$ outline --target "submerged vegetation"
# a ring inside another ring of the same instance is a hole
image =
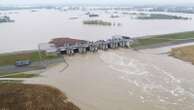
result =
[[[152,12],[166,12],[179,13],[194,14],[194,8],[189,6],[179,6],[175,7],[167,6],[163,7],[159,6],[160,7],[155,7],[150,9],[149,11]]]
[[[170,34],[160,35],[148,36],[140,38],[135,39],[135,43],[133,44],[132,45],[133,48],[149,48],[168,45],[179,43],[194,42],[194,31],[192,31],[188,32],[176,33]]]
[[[87,20],[82,22],[84,23],[82,24],[91,25],[100,25],[107,26],[111,26],[113,24],[110,22],[108,22],[100,20]]]
[[[14,20],[11,20],[10,17],[6,16],[2,16],[4,17],[0,17],[0,23],[10,22],[14,22]]]
[[[190,46],[186,46],[182,47],[174,48],[171,50],[170,55],[174,57],[182,60],[185,61],[192,62],[190,63],[194,64],[194,45]]]
[[[162,14],[141,14],[141,15],[136,18],[139,19],[143,20],[154,19],[164,19],[165,21],[165,19],[169,20],[173,19],[178,20],[187,20],[191,18],[185,17],[172,15]]]

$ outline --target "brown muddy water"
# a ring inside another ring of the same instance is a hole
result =
[[[71,57],[64,57],[69,64],[68,68],[64,69],[67,66],[63,63],[48,69],[44,70],[41,77],[28,79],[24,82],[28,83],[47,84],[58,88],[64,92],[69,98],[83,110],[194,110],[194,66],[189,63],[170,57],[166,53],[171,49],[167,48],[160,48],[158,49],[150,49],[138,51],[134,51],[130,49],[124,49],[104,51],[100,51],[96,54],[78,55]],[[9,15],[17,22],[13,23],[6,23],[0,24],[0,53],[13,51],[36,49],[38,44],[38,43],[47,42],[51,39],[57,37],[71,37],[80,39],[91,40],[107,39],[113,35],[119,34],[133,37],[137,37],[145,35],[162,34],[170,33],[174,32],[191,31],[194,29],[194,20],[139,20],[131,19],[131,16],[122,15],[118,18],[112,19],[109,15],[102,12],[93,12],[102,15],[98,18],[88,18],[85,14],[85,12],[79,11],[70,11],[64,12],[56,10],[42,10],[32,13],[31,10],[16,11],[19,13],[17,14],[10,14],[4,10],[3,15]],[[92,19],[101,19],[106,21],[117,22],[122,24],[120,27],[114,26],[109,27],[105,26],[90,26],[81,24],[83,20],[89,20]],[[184,14],[177,14],[184,16],[194,18],[194,15]],[[68,18],[77,16],[79,19],[71,20]]]
[[[65,58],[69,64],[69,67],[63,71],[62,71],[65,66],[63,63],[51,68],[49,68],[42,73],[42,77],[26,80],[26,83],[31,83],[46,84],[54,86],[65,92],[68,97],[83,110],[194,110],[194,66],[189,63],[173,58],[163,53],[168,51],[168,49],[164,49],[150,49],[138,51],[134,51],[130,49],[124,49],[104,51],[100,51],[96,54],[78,55],[71,57],[65,57]]]

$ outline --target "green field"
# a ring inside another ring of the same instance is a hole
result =
[[[135,41],[135,42],[132,46],[132,48],[144,48],[156,45],[170,43],[174,43],[190,39],[193,39],[194,41],[194,31],[189,32],[175,33],[171,34],[159,35],[150,36],[146,36],[141,38],[137,38]]]
[[[39,52],[37,51],[32,51],[30,52],[22,52],[12,53],[0,54],[0,66],[10,65],[14,65],[17,60],[29,60],[33,62],[35,61],[39,61],[40,59]],[[47,55],[43,52],[41,52],[41,56],[42,60],[47,60],[57,58],[57,56],[49,56]]]

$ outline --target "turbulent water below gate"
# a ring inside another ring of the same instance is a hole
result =
[[[36,83],[47,84],[52,85],[60,89],[66,93],[68,97],[80,107],[84,110],[190,110],[194,109],[194,82],[193,77],[194,69],[193,65],[190,64],[171,57],[166,54],[161,53],[161,49],[153,49],[140,51],[136,51],[124,49],[117,50],[110,50],[106,52],[100,52],[97,54],[77,55],[73,57],[65,57],[70,66],[65,70],[61,71],[65,65],[63,64],[57,66],[49,69],[42,73],[43,77],[31,79],[26,81],[26,83]]]
[[[69,11],[51,10],[47,10],[43,9],[36,12],[32,12],[31,10],[0,11],[1,16],[6,15],[10,17],[16,21],[13,23],[0,23],[0,53],[6,52],[23,50],[36,49],[38,44],[44,42],[48,42],[50,39],[58,37],[71,37],[79,39],[92,40],[96,40],[105,39],[109,38],[114,35],[124,35],[132,37],[137,37],[146,35],[163,34],[176,32],[191,31],[194,29],[194,20],[140,20],[132,19],[132,15],[126,15],[120,14],[125,11],[118,11],[119,18],[110,18],[111,14],[115,12],[106,13],[103,11],[91,11],[92,13],[96,13],[100,15],[100,17],[89,18],[85,13],[88,11]],[[82,22],[85,20],[96,20],[96,19],[110,22],[115,23],[120,23],[121,26],[95,26],[84,25]],[[183,16],[185,17],[194,18],[194,15],[190,14],[168,13],[167,14]],[[70,19],[73,17],[77,17],[79,19]]]
[[[185,109],[183,110],[188,110],[193,109],[194,105],[193,103],[194,101],[194,89],[192,86],[193,81],[188,81],[188,78],[178,77],[177,73],[172,73],[161,67],[163,66],[158,66],[153,63],[145,61],[141,59],[131,58],[129,58],[123,54],[124,55],[116,54],[111,52],[109,53],[103,53],[102,56],[103,61],[108,64],[110,68],[114,70],[119,72],[124,73],[120,78],[128,82],[131,87],[132,88],[128,91],[130,95],[134,95],[140,99],[142,103],[152,104],[154,107],[158,106],[158,108],[166,110],[168,109],[173,110],[178,110],[178,108]],[[137,96],[136,95],[136,91],[139,90],[140,88],[140,91],[141,95]],[[155,56],[151,57],[150,55],[151,58],[156,58],[154,57]],[[145,55],[146,60],[148,60],[146,56]],[[171,63],[167,64],[167,63],[164,65],[168,65]],[[175,69],[177,68],[172,67]],[[157,61],[160,62],[162,61]]]

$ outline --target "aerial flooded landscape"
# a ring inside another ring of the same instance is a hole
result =
[[[0,110],[98,110],[194,110],[194,5],[177,5],[176,3],[172,5],[146,5],[142,4],[134,5],[124,5],[113,4],[108,5],[90,2],[81,4],[71,4],[67,5],[65,0],[61,4],[37,5],[39,4],[25,5],[15,1],[16,4],[6,5],[0,2],[0,98]],[[181,2],[177,0],[177,3],[185,3]]]
[[[110,38],[115,35],[125,35],[133,38],[145,36],[150,35],[154,35],[172,33],[189,31],[193,31],[194,25],[194,15],[192,14],[164,12],[157,12],[139,11],[135,11],[138,9],[122,8],[120,9],[116,7],[112,9],[111,7],[106,8],[100,7],[83,7],[66,7],[47,9],[41,9],[31,10],[27,9],[21,10],[15,10],[1,11],[1,16],[8,16],[16,22],[12,23],[1,23],[0,27],[1,33],[0,31],[1,40],[0,47],[1,53],[4,52],[15,51],[22,50],[37,49],[37,43],[47,42],[53,38],[64,37],[69,37],[93,41],[100,40],[104,40]],[[146,18],[151,14],[154,14],[155,16],[164,15],[163,17],[159,18],[154,18],[150,17],[150,19]],[[166,17],[165,15],[170,15],[170,17]],[[181,18],[175,18],[179,16]],[[145,17],[145,19],[142,18]],[[17,27],[20,26],[20,28]]]

